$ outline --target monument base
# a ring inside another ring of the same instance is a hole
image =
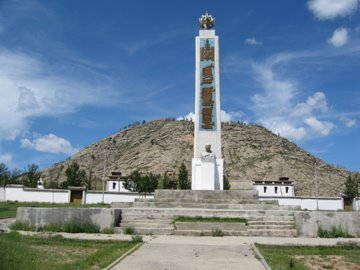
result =
[[[192,190],[223,190],[223,159],[209,158],[192,158]]]

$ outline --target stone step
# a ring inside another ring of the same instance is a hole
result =
[[[129,216],[139,216],[137,217],[145,216],[153,218],[168,218],[168,219],[179,216],[188,216],[195,217],[199,216],[206,217],[243,217],[249,219],[254,216],[275,216],[284,217],[289,216],[293,217],[294,215],[293,211],[281,210],[247,210],[225,209],[209,209],[187,208],[129,208],[127,209],[122,209],[121,215],[122,219],[123,219]]]
[[[213,235],[213,231],[211,230],[174,230],[174,235],[191,236],[211,236]],[[225,236],[247,236],[247,232],[245,231],[222,231]]]
[[[141,213],[148,214],[160,213],[163,214],[171,214],[182,215],[182,213],[193,213],[206,214],[210,214],[214,213],[215,214],[219,213],[230,214],[255,214],[288,215],[294,215],[293,211],[285,210],[271,209],[267,210],[259,209],[217,209],[195,208],[151,208],[135,207],[131,207],[133,208],[128,208],[121,210],[122,215],[125,214],[132,213],[143,214]]]
[[[172,235],[174,232],[173,228],[158,228],[146,227],[148,228],[135,227],[135,234],[148,235]],[[117,234],[121,234],[125,233],[123,231],[124,228],[120,227],[114,227],[114,233]]]
[[[234,204],[200,203],[176,203],[172,202],[168,203],[162,202],[164,203],[150,202],[135,202],[133,206],[136,208],[190,208],[213,209],[227,209],[250,210],[297,210],[298,207],[292,206],[281,206],[272,204],[262,203],[258,203]]]
[[[290,224],[292,225],[248,225],[247,228],[249,230],[288,230],[295,229],[295,224]]]
[[[294,216],[238,216],[240,215],[234,216],[227,216],[222,217],[228,217],[247,218],[249,225],[273,225],[271,224],[280,225],[290,225],[294,224]],[[121,221],[123,223],[132,223],[136,222],[143,223],[166,223],[170,224],[178,216],[174,216],[170,220],[168,215],[163,216],[161,215],[138,215],[128,215],[123,217]],[[205,217],[220,217],[218,216],[211,215],[209,216],[202,216]],[[194,215],[191,217],[198,217],[198,215]],[[251,223],[255,221],[257,223]]]
[[[120,208],[120,209],[124,208],[128,208],[133,207],[133,204],[135,203],[131,202],[113,202],[110,207],[113,208]]]
[[[281,221],[277,220],[275,221],[271,221],[265,220],[267,221],[261,220],[252,220],[247,222],[247,224],[250,226],[255,225],[295,225],[294,219],[293,221]]]
[[[153,199],[139,198],[135,198],[135,202],[153,202],[156,201],[152,198]]]
[[[123,222],[119,224],[119,227],[123,228],[130,227],[140,227],[144,228],[148,227],[155,228],[172,227],[173,229],[174,225],[170,223],[164,223],[160,222],[154,223],[141,222],[135,221],[137,222],[131,221],[127,221],[129,222]]]
[[[176,222],[174,226],[176,231],[177,230],[199,230],[203,231],[208,230],[210,231],[217,228],[222,230],[223,231],[246,231],[246,224],[244,223],[228,223],[208,222]]]
[[[171,224],[173,224],[172,223],[174,219],[152,219],[141,218],[137,219],[122,219],[120,224],[124,224],[133,222],[140,223],[145,223],[149,224],[154,223]]]
[[[250,236],[254,236],[273,237],[293,237],[297,236],[297,232],[295,229],[285,230],[279,230],[271,229],[263,230],[248,229],[247,231],[247,235]]]
[[[207,190],[156,190],[155,193],[154,198],[156,202],[166,201],[167,202],[173,201],[194,202],[210,202],[208,201],[230,203],[236,201],[247,199],[258,199],[257,190],[217,190],[213,191]]]

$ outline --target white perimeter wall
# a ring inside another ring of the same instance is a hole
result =
[[[4,190],[2,187],[0,194],[0,200],[4,202],[5,196],[7,201],[31,202],[39,202],[62,203],[68,203],[70,200],[70,190],[48,189],[25,188],[21,185],[17,185],[11,186],[10,185],[5,188],[6,191],[4,195]]]
[[[7,201],[32,202],[64,203],[70,203],[70,190],[51,189],[47,189],[25,188],[21,185],[10,185],[5,188],[6,192],[4,195],[4,188],[0,188],[0,201],[4,201],[5,197]],[[104,203],[121,202],[134,202],[135,198],[145,198],[137,193],[127,192],[104,192]],[[102,203],[103,199],[103,193],[99,191],[84,191],[83,194],[83,203],[90,204]],[[151,199],[155,197],[151,195],[148,195],[145,197]]]
[[[316,210],[317,208],[317,202],[318,204],[319,210],[343,210],[343,200],[341,197],[323,198],[318,198],[318,200],[315,199],[317,198],[307,197],[259,197],[260,200],[278,200],[280,206],[281,205],[287,205],[300,206],[303,210],[307,209],[308,210]],[[359,201],[356,202],[359,203]]]
[[[21,185],[10,185],[6,187],[6,201],[33,202],[66,203],[70,202],[70,190],[48,189],[25,188]],[[267,197],[261,196],[259,200],[278,200],[279,205],[288,205],[299,206],[304,210],[316,210],[317,208],[316,198],[308,197],[275,197],[271,196]],[[144,198],[144,197],[132,192],[104,192],[104,203],[121,202],[133,202],[137,198]],[[343,199],[339,197],[326,198],[322,197],[318,199],[319,210],[343,210]],[[93,204],[102,202],[103,193],[98,191],[88,191],[84,193],[83,202],[87,204]],[[360,198],[354,199],[354,210],[360,211]],[[4,189],[0,187],[0,201],[4,201]],[[150,199],[155,197],[152,195],[146,195]]]
[[[138,193],[128,192],[119,193],[115,192],[105,192],[104,195],[104,203],[121,202],[134,202],[135,198],[146,198],[142,196],[137,195],[139,194]],[[91,204],[100,203],[102,202],[103,194],[102,192],[94,191],[90,191],[86,192],[84,203],[87,204]],[[148,195],[145,197],[151,199],[155,197],[152,195]]]

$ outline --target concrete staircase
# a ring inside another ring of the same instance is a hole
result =
[[[113,203],[112,208],[121,208],[121,220],[115,230],[115,232],[123,232],[127,226],[135,229],[136,233],[143,234],[155,234],[198,235],[212,235],[215,230],[220,230],[226,235],[257,236],[274,236],[285,237],[296,236],[294,216],[294,211],[298,208],[289,206],[281,206],[277,205],[277,201],[259,201],[255,190],[247,190],[213,191],[171,190],[156,190],[154,199],[150,200],[143,199],[139,199],[132,203]],[[193,217],[244,218],[248,221],[246,226],[244,223],[218,223],[196,222],[173,222],[175,218],[180,216]]]

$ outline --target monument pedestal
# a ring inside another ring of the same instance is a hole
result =
[[[192,190],[223,190],[223,159],[217,159],[213,157],[208,158],[192,158]]]

